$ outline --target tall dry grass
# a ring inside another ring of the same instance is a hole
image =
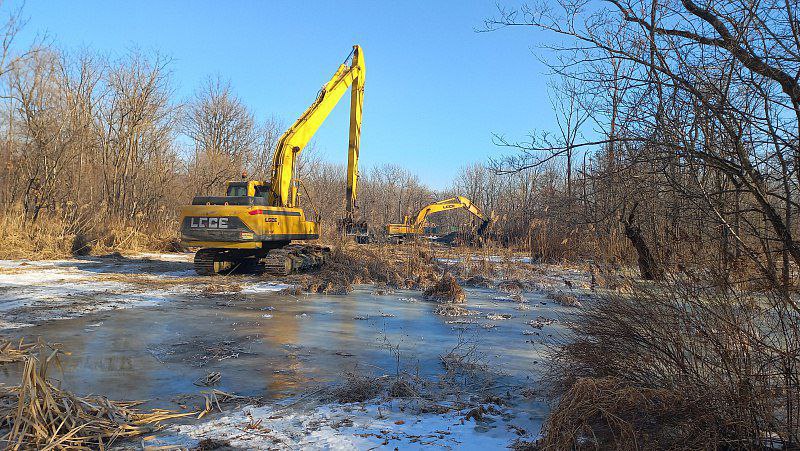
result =
[[[12,208],[0,214],[0,259],[49,259],[83,255],[117,252],[166,251],[180,251],[178,239],[178,226],[176,221],[163,220],[158,222],[112,218],[103,212],[62,212],[57,212],[41,215],[35,219],[26,218],[21,208]]]

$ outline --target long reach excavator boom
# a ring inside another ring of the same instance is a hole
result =
[[[311,240],[319,238],[319,217],[308,221],[305,213],[298,205],[300,181],[297,177],[297,158],[347,90],[351,91],[346,198],[346,212],[345,225],[353,223],[357,205],[358,162],[365,79],[364,55],[360,47],[356,45],[332,77],[320,90],[315,101],[280,138],[273,156],[271,180],[228,181],[226,196],[199,196],[194,198],[191,205],[183,208],[181,214],[181,240],[188,246],[200,248],[195,255],[195,269],[200,274],[214,274],[238,268],[262,265],[269,273],[283,274],[321,265],[328,250],[322,246],[290,244],[292,240]]]
[[[346,193],[348,215],[353,215],[357,197],[357,173],[361,128],[365,75],[364,57],[360,47],[356,45],[346,60],[338,69],[329,82],[322,87],[315,101],[280,138],[273,159],[272,191],[270,201],[274,206],[295,207],[297,202],[298,183],[295,176],[296,159],[342,97],[349,86],[351,93],[351,100]]]
[[[462,208],[466,210],[475,217],[482,221],[478,231],[485,229],[493,219],[493,215],[486,216],[471,200],[461,196],[457,196],[428,204],[422,208],[416,215],[412,223],[407,215],[402,224],[387,224],[387,233],[390,237],[405,236],[413,236],[423,234],[426,220],[429,215],[448,210]]]

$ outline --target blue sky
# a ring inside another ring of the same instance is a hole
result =
[[[86,48],[118,56],[133,47],[158,51],[170,57],[177,98],[185,100],[206,77],[218,75],[229,80],[235,91],[260,119],[273,116],[289,124],[312,102],[320,86],[330,77],[355,42],[363,46],[367,69],[361,157],[365,166],[392,162],[408,168],[434,188],[445,188],[461,166],[502,152],[491,143],[492,132],[520,138],[533,129],[553,128],[552,112],[547,96],[546,69],[532,53],[539,37],[533,29],[507,29],[484,34],[473,31],[496,12],[496,1],[420,1],[410,2],[356,1],[146,2],[31,0],[24,3],[24,14],[29,20],[21,36],[22,43],[43,32],[58,47],[68,50]],[[343,100],[316,135],[316,146],[326,159],[345,162],[349,103]],[[3,7],[7,10],[22,4],[14,0]]]

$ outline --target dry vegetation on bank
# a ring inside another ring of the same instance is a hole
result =
[[[81,397],[59,388],[56,382],[49,378],[48,373],[57,363],[59,351],[50,349],[42,343],[32,347],[26,347],[23,355],[15,361],[25,362],[20,385],[11,387],[0,386],[0,445],[5,449],[44,449],[55,450],[78,449],[105,449],[118,440],[139,436],[156,430],[166,420],[197,415],[197,412],[176,412],[159,409],[145,412],[136,408],[137,402],[118,402],[95,396]]]
[[[350,292],[353,284],[374,284],[392,289],[419,289],[437,282],[439,269],[425,250],[414,247],[371,245],[367,246],[344,242],[337,242],[322,268],[311,273],[289,276],[285,280],[296,284],[305,292],[322,292],[330,294]]]

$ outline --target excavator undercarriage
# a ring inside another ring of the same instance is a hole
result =
[[[239,273],[264,272],[269,274],[282,276],[297,272],[307,271],[321,266],[330,252],[330,248],[326,246],[307,244],[286,244],[286,245],[267,250],[223,249],[201,249],[196,252],[194,259],[195,271],[200,275],[209,275]]]

